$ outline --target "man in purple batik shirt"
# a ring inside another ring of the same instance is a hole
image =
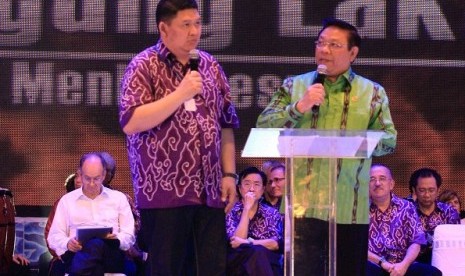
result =
[[[231,211],[226,216],[226,230],[230,243],[230,247],[228,252],[227,271],[227,275],[271,275],[278,276],[283,275],[283,269],[281,261],[282,253],[279,246],[282,242],[284,233],[281,215],[278,210],[266,204],[261,200],[268,184],[266,174],[255,167],[248,167],[239,174],[238,188],[240,200],[236,203]]]
[[[368,252],[367,275],[407,275],[412,276],[443,275],[438,269],[430,265],[414,262],[420,251],[420,245],[426,243],[425,236],[415,208],[413,204],[394,195],[392,191],[395,183],[392,177],[390,170],[385,166],[377,164],[371,167],[370,172],[369,188],[370,202],[370,212]]]
[[[417,199],[415,203],[420,220],[427,239],[427,245],[423,247],[417,261],[424,263],[431,264],[434,231],[437,226],[443,224],[460,224],[460,218],[458,212],[452,207],[447,204],[438,201],[437,198],[439,193],[439,189],[442,183],[442,177],[438,172],[430,168],[421,168],[412,173],[409,184],[413,191]]]
[[[148,275],[185,275],[191,272],[201,275],[224,275],[226,261],[225,211],[231,209],[236,199],[235,148],[233,128],[239,128],[239,122],[234,106],[231,101],[230,87],[221,66],[210,54],[200,50],[198,69],[191,67],[189,52],[197,48],[201,35],[201,20],[196,0],[160,0],[157,6],[156,21],[160,36],[158,43],[135,56],[128,65],[123,78],[119,118],[121,126],[127,137],[127,147],[136,203],[141,215],[141,241],[148,251]],[[190,260],[195,260],[196,264],[182,266]]]

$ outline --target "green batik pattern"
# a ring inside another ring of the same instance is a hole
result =
[[[328,130],[338,130],[342,129],[363,131],[364,130],[381,130],[385,132],[373,155],[380,156],[393,152],[396,144],[396,133],[389,108],[389,102],[384,88],[369,80],[355,74],[349,69],[333,83],[324,82],[326,94],[325,101],[320,107],[318,114],[314,114],[310,111],[303,114],[295,110],[295,105],[315,79],[315,71],[286,79],[283,84],[273,96],[271,102],[264,110],[257,120],[257,127],[284,128],[314,128]],[[368,184],[371,159],[345,159],[338,161],[337,202],[337,222],[345,224],[357,223],[362,224],[368,224]],[[310,201],[314,205],[328,205],[328,160],[299,158],[294,160],[294,168],[295,176],[294,199],[302,205],[296,207],[304,216],[328,220],[328,210],[312,208]]]

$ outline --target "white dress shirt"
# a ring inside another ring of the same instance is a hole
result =
[[[120,250],[126,250],[135,243],[134,228],[134,218],[127,197],[121,192],[103,187],[101,194],[94,199],[91,199],[84,195],[81,188],[75,190],[64,195],[59,201],[47,240],[51,248],[60,256],[66,252],[68,241],[76,236],[76,228],[83,226],[108,226],[113,227],[113,233],[116,234],[120,242]]]

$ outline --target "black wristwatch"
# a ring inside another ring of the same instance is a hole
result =
[[[382,263],[385,262],[386,262],[386,260],[384,256],[382,256],[379,260],[378,264],[381,268],[382,267]]]
[[[226,172],[228,173],[223,173],[222,177],[224,178],[225,177],[231,177],[235,179],[237,182],[238,178],[238,175],[236,173],[232,173]]]

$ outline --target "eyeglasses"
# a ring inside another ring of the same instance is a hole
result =
[[[420,194],[427,194],[425,193],[433,194],[437,192],[437,189],[436,188],[432,188],[426,189],[421,188],[417,190],[417,193]]]
[[[369,181],[372,184],[377,183],[375,182],[385,183],[391,179],[384,177],[377,178],[373,177],[371,177]]]
[[[268,180],[268,184],[270,184],[270,186],[273,182],[278,183],[286,179],[284,178],[275,178]]]
[[[101,177],[96,177],[92,178],[87,176],[83,176],[82,179],[83,182],[88,183],[92,183],[92,182],[96,184],[100,184],[102,183],[104,179]]]
[[[258,189],[263,187],[263,184],[257,182],[253,183],[248,181],[241,183],[241,186],[247,189],[250,189],[253,185],[254,189]]]
[[[332,50],[337,50],[342,48],[348,45],[346,44],[342,44],[334,42],[329,42],[317,40],[314,42],[317,48],[322,48],[326,46],[327,46]]]

